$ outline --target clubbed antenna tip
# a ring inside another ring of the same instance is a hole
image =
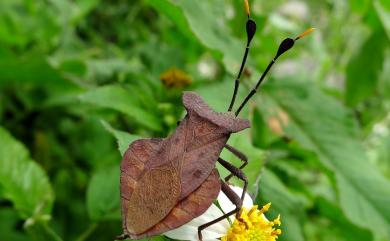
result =
[[[308,29],[299,35],[294,39],[288,38],[284,39],[280,45],[276,55],[275,58],[276,59],[281,55],[293,47],[295,42],[296,41],[308,35],[314,31],[316,29],[314,28],[310,28]]]
[[[256,24],[253,20],[249,19],[248,20],[246,24],[247,38],[247,45],[249,45],[249,44],[253,38],[255,34],[256,30]]]
[[[312,27],[308,29],[295,38],[295,41],[300,39],[312,33],[312,32],[316,29]]]
[[[256,24],[254,20],[250,19],[250,11],[249,4],[248,0],[244,0],[245,5],[245,9],[248,17],[246,24],[247,42],[247,43],[244,54],[239,72],[235,80],[235,84],[232,98],[230,104],[227,111],[231,111],[234,105],[239,86],[239,81],[241,77],[242,72],[243,72],[247,57],[249,53],[250,42],[251,42],[255,34],[256,30]]]
[[[250,8],[248,0],[244,0],[246,13],[247,13],[248,17],[250,16]]]

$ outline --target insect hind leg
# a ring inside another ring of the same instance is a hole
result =
[[[231,146],[227,144],[226,143],[225,148],[229,151],[234,155],[240,159],[243,163],[239,168],[239,169],[243,169],[248,163],[248,159],[246,155],[232,146]],[[225,177],[225,181],[227,182],[235,175],[232,173]]]
[[[230,163],[226,161],[221,158],[218,158],[218,162],[224,167],[228,170],[235,176],[237,177],[244,182],[243,190],[241,196],[241,201],[245,200],[244,199],[248,184],[248,180],[246,176],[241,169],[238,168],[234,166]]]
[[[202,233],[202,229],[203,230],[212,225],[219,222],[224,219],[227,218],[232,215],[239,213],[241,209],[243,201],[241,199],[230,187],[230,186],[223,181],[221,179],[221,190],[236,207],[235,209],[227,213],[216,219],[202,225],[198,227],[198,237],[200,241],[203,241]]]

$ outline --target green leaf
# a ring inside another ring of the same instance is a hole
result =
[[[131,143],[136,140],[142,138],[138,136],[130,134],[126,132],[117,130],[111,127],[110,124],[104,121],[102,121],[103,126],[116,138],[118,144],[118,148],[122,156],[123,156],[125,152],[128,148]]]
[[[102,107],[109,108],[119,111],[131,117],[138,123],[154,130],[161,130],[161,123],[158,118],[142,107],[142,105],[138,99],[135,98],[136,94],[130,92],[132,90],[128,90],[123,87],[116,85],[106,85],[108,86],[101,87],[91,90],[80,96],[81,101]]]
[[[367,10],[370,4],[370,0],[350,0],[349,3],[351,6],[351,10],[360,14],[364,14]]]
[[[46,240],[51,241],[62,241],[62,238],[54,231],[52,227],[47,224],[49,223],[43,222],[39,222],[35,225],[28,225],[26,228],[27,232],[32,239],[38,241]]]
[[[60,64],[59,69],[63,72],[64,72],[77,76],[83,76],[85,75],[87,71],[87,67],[85,63],[82,61],[75,59],[69,59],[64,61]]]
[[[265,203],[272,202],[270,213],[274,216],[281,214],[282,226],[281,225],[282,234],[279,240],[300,241],[305,240],[302,234],[302,224],[300,219],[303,214],[303,209],[302,204],[296,196],[292,194],[288,188],[282,183],[276,175],[267,169],[266,169],[261,179],[260,184],[260,200],[264,200]],[[268,220],[273,218],[267,215]],[[257,203],[261,203],[258,200]]]
[[[220,0],[211,2],[207,1],[194,1],[180,0],[175,2],[182,10],[192,31],[198,38],[202,44],[211,49],[219,51],[223,56],[223,61],[227,71],[231,71],[233,74],[238,69],[244,49],[245,43],[241,42],[234,38],[227,26],[227,24],[218,20],[224,19],[225,13],[221,7],[226,3]]]
[[[41,57],[27,57],[19,58],[13,57],[3,58],[2,59],[0,55],[0,69],[3,71],[0,71],[0,87],[7,85],[15,84],[31,86],[37,86],[46,87],[56,94],[60,94],[65,92],[81,90],[77,85],[62,77],[55,69],[51,67],[47,61]]]
[[[116,220],[120,219],[120,195],[119,188],[120,180],[119,182],[120,170],[119,165],[118,165],[100,170],[94,173],[89,183],[87,191],[87,207],[88,213],[91,219],[95,221],[108,220]]]
[[[322,164],[333,171],[337,184],[340,205],[346,216],[356,225],[370,229],[378,239],[390,239],[390,232],[390,186],[390,182],[381,175],[376,168],[368,162],[363,146],[358,140],[358,131],[352,115],[339,103],[334,99],[323,94],[319,89],[312,85],[283,80],[282,83],[273,83],[267,87],[267,98],[275,104],[268,107],[277,110],[282,111],[288,116],[288,123],[285,127],[286,133],[297,140],[304,147],[317,153]]]
[[[362,101],[369,97],[375,92],[379,78],[380,72],[382,70],[385,52],[388,42],[387,38],[384,32],[380,30],[378,30],[371,35],[364,43],[361,49],[349,62],[347,68],[346,91],[346,103],[350,106],[355,106]]]
[[[2,188],[2,195],[7,199],[11,201],[21,217],[24,219],[30,218],[30,223],[40,219],[47,220],[51,212],[54,196],[49,180],[42,168],[29,157],[28,150],[7,131],[4,128],[0,127],[0,185]]]
[[[269,127],[269,121],[265,120],[258,108],[254,108],[252,116],[251,125],[253,135],[253,141],[254,145],[258,147],[265,148],[270,145],[273,141],[275,141],[280,137],[272,131]]]
[[[363,240],[367,241],[372,240],[372,236],[370,232],[366,230],[357,227],[349,222],[345,217],[342,211],[339,207],[335,204],[323,198],[319,198],[316,202],[318,205],[319,213],[321,218],[326,217],[330,219],[334,223],[331,232],[335,233],[339,236],[344,238],[344,240],[352,241],[359,240]],[[330,232],[326,228],[323,232]]]
[[[47,49],[51,47],[54,42],[58,41],[58,35],[61,30],[61,26],[58,21],[59,20],[58,16],[53,11],[54,9],[52,4],[44,4],[40,1],[24,1],[17,0],[13,1],[0,1],[0,41],[2,42],[2,46],[9,46],[13,49],[23,49],[23,52],[31,51],[32,42],[40,44],[40,49]],[[22,53],[22,51],[18,51],[17,52]]]
[[[387,37],[390,41],[390,6],[389,1],[385,0],[376,0],[378,1],[374,1],[374,7],[378,16],[379,20],[381,21],[382,25],[386,32],[387,36]]]
[[[2,239],[7,240],[20,241],[24,241],[28,239],[28,236],[19,231],[14,228],[17,224],[19,219],[18,214],[16,211],[10,208],[4,208],[0,209],[0,220],[2,220],[0,227],[0,232],[2,235]]]
[[[160,14],[164,14],[173,21],[178,29],[184,34],[188,37],[192,39],[194,37],[192,33],[189,29],[189,26],[183,13],[180,8],[174,5],[171,1],[167,0],[146,0],[146,3],[150,5],[160,12]]]
[[[76,0],[77,6],[77,16],[76,14],[75,18],[81,18],[86,15],[97,6],[99,5],[100,1],[101,0]]]

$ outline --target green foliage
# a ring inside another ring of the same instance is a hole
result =
[[[381,71],[384,58],[385,51],[384,51],[387,45],[387,41],[386,37],[382,31],[379,31],[372,34],[366,41],[363,45],[361,50],[357,56],[351,60],[348,66],[347,71],[347,82],[346,86],[347,90],[346,95],[346,100],[349,105],[355,105],[366,98],[372,95],[375,91],[380,71]],[[377,53],[372,55],[370,62],[366,63],[366,56],[368,56],[372,53]]]
[[[32,160],[30,158],[28,152],[24,146],[10,135],[7,131],[0,127],[0,134],[1,138],[0,149],[0,182],[2,189],[2,196],[6,199],[10,200],[17,211],[22,218],[32,218],[32,222],[41,219],[49,219],[45,215],[50,214],[54,199],[53,191],[44,170]]]
[[[39,232],[38,236],[43,237],[47,237],[54,240],[61,240],[53,231],[48,228],[46,223],[51,217],[50,215],[54,199],[53,191],[47,176],[42,168],[29,158],[29,154],[25,147],[11,136],[6,130],[0,127],[0,177],[1,193],[3,198],[12,202],[13,207],[17,210],[19,217],[26,219],[25,226],[32,235],[36,235],[35,230],[45,226],[45,229]],[[8,233],[8,229],[3,231],[11,238],[18,238],[24,236],[14,233]],[[8,215],[11,220],[16,218],[11,214],[8,209]],[[4,209],[4,215],[7,215],[7,210]],[[4,217],[1,220],[9,220]],[[11,221],[11,223],[16,221]]]
[[[90,218],[95,221],[98,221],[110,219],[117,219],[120,217],[119,188],[118,184],[119,180],[120,170],[118,165],[97,171],[91,178],[87,191],[87,207]]]
[[[102,124],[112,135],[114,135],[117,141],[118,148],[122,156],[123,156],[129,145],[129,143],[141,138],[141,137],[134,135],[132,135],[126,132],[116,130],[109,125],[108,123],[103,121]]]
[[[165,137],[171,133],[185,113],[181,100],[182,91],[189,90],[198,92],[214,110],[221,112],[226,111],[231,97],[234,79],[239,68],[246,41],[244,26],[246,18],[242,0],[219,0],[207,1],[185,0],[114,0],[110,1],[88,0],[2,0],[0,6],[0,240],[66,240],[89,241],[111,240],[122,232],[119,189],[120,161],[129,144],[138,138]],[[236,108],[251,88],[274,54],[283,37],[293,37],[309,26],[318,28],[314,34],[297,42],[292,50],[280,58],[254,98],[239,116],[251,120],[252,128],[231,136],[229,143],[249,156],[249,164],[244,170],[250,182],[249,191],[260,205],[271,202],[270,219],[281,213],[283,233],[279,240],[290,241],[353,241],[357,240],[390,241],[390,80],[390,3],[386,0],[278,1],[251,0],[252,17],[257,23],[257,30],[238,94]],[[160,79],[161,74],[174,67],[192,77],[192,83],[183,89],[165,86]],[[237,166],[241,162],[225,149],[221,156]],[[222,177],[229,174],[223,167],[217,166]],[[170,240],[162,235],[147,240]],[[241,186],[241,180],[232,181]]]
[[[332,98],[323,94],[314,86],[301,85],[296,82],[283,81],[283,85],[279,82],[271,87],[268,92],[275,104],[267,108],[278,109],[286,113],[288,117],[288,122],[286,130],[287,134],[296,139],[304,147],[317,153],[322,164],[331,170],[335,178],[337,185],[341,207],[349,219],[358,225],[371,229],[378,236],[378,240],[390,238],[389,233],[390,207],[385,204],[390,202],[390,181],[381,176],[377,169],[368,163],[362,146],[357,140],[357,130],[355,122],[348,111]],[[313,116],[319,117],[322,122],[313,122]],[[307,102],[312,103],[307,106]],[[366,222],[369,218],[371,222]]]
[[[161,128],[158,120],[155,116],[151,114],[141,106],[142,102],[135,100],[136,94],[133,94],[129,91],[122,87],[116,86],[111,86],[107,85],[107,86],[102,87],[89,91],[80,96],[82,102],[90,103],[96,106],[110,108],[114,109],[128,115],[133,118],[134,118],[137,123],[142,124],[154,130],[158,130]]]
[[[271,172],[267,170],[265,171],[263,176],[264,180],[260,189],[260,193],[261,197],[266,197],[265,202],[272,202],[272,208],[276,210],[284,215],[283,220],[283,234],[282,239],[287,239],[284,237],[288,237],[288,240],[296,240],[298,241],[305,240],[303,236],[303,227],[302,216],[304,215],[304,211],[301,203],[298,197],[289,191],[287,187],[279,180],[277,176]]]
[[[376,12],[372,13],[373,17],[371,34],[363,44],[359,52],[355,56],[351,58],[347,67],[346,94],[346,100],[347,104],[354,106],[375,93],[380,72],[382,68],[384,60],[386,48],[390,42],[390,36],[386,36],[385,30],[386,28],[386,24],[379,21],[378,16],[383,16],[384,14],[380,4],[378,3]],[[367,56],[370,56],[370,61],[367,63]]]

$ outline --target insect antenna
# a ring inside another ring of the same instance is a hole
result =
[[[254,20],[250,19],[250,10],[248,0],[245,0],[245,7],[247,14],[248,18],[246,23],[247,41],[247,42],[244,55],[242,61],[238,74],[235,80],[235,83],[233,95],[229,106],[228,111],[231,111],[234,105],[239,86],[239,82],[244,68],[249,51],[250,43],[256,31],[256,24]]]
[[[255,86],[247,96],[238,108],[235,113],[236,117],[238,115],[242,109],[246,104],[251,97],[256,93],[258,88],[278,58],[280,56],[287,51],[293,47],[295,42],[296,41],[306,36],[315,30],[314,28],[310,28],[295,38],[294,39],[288,38],[284,39],[281,43],[275,56],[268,65]]]

